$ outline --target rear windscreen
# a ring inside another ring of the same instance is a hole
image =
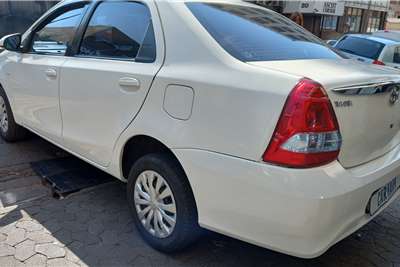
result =
[[[336,48],[344,52],[367,58],[373,59],[377,59],[379,56],[384,46],[384,44],[375,41],[357,37],[351,36],[346,36],[336,44],[335,48]]]
[[[261,8],[230,4],[194,2],[187,5],[196,18],[218,43],[229,53],[234,57],[244,62],[257,61],[289,60],[306,59],[320,59],[339,58],[341,57],[320,40],[304,29],[298,26],[293,22],[283,16],[269,10]]]

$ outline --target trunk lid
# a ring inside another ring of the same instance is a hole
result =
[[[344,168],[350,168],[378,158],[391,150],[400,143],[400,103],[395,99],[398,95],[398,91],[393,88],[399,88],[400,78],[399,72],[380,66],[360,64],[351,60],[321,60],[274,61],[262,62],[249,62],[253,65],[281,71],[299,76],[299,78],[306,77],[318,82],[325,88],[330,98],[338,120],[343,142],[339,159]]]

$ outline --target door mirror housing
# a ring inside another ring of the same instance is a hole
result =
[[[326,43],[331,46],[335,46],[336,45],[338,41],[336,40],[327,40]]]
[[[8,35],[0,39],[0,48],[2,48],[9,51],[13,51],[17,52],[21,51],[21,43],[22,35],[18,33],[14,34]]]

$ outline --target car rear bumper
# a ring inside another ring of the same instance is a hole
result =
[[[300,170],[284,168],[237,158],[212,152],[177,148],[174,152],[182,164],[189,178],[196,200],[199,216],[199,222],[201,226],[257,245],[298,257],[311,258],[319,256],[336,243],[349,235],[370,221],[399,196],[399,192],[374,216],[367,215],[366,208],[372,194],[400,174],[400,146],[379,159],[355,168],[345,169],[337,162],[318,168]]]

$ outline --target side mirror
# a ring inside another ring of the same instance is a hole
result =
[[[336,45],[337,41],[338,40],[327,40],[326,43],[331,46],[332,46]]]
[[[0,39],[0,48],[3,48],[10,51],[13,51],[17,52],[21,50],[21,43],[22,35],[18,33],[16,34],[14,34],[8,35]]]

